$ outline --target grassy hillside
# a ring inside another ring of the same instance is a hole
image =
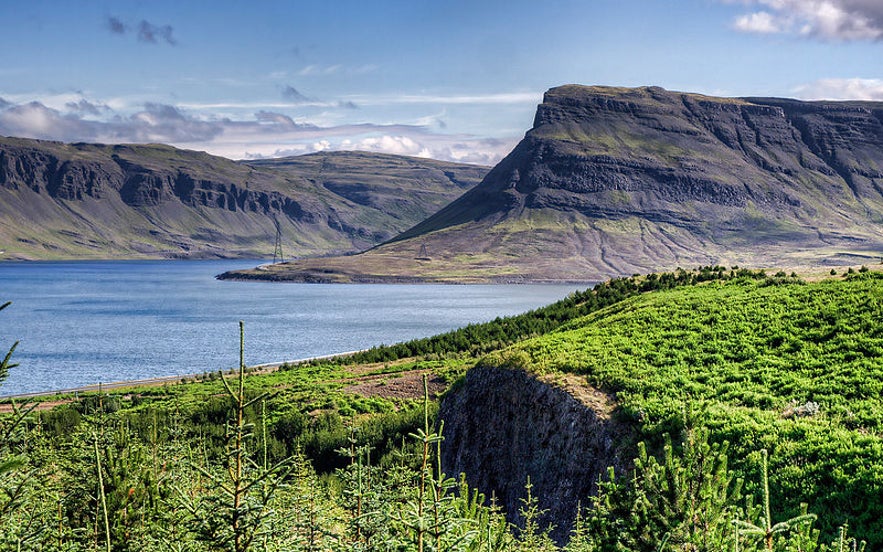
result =
[[[729,441],[734,468],[750,482],[758,469],[761,449],[770,450],[773,502],[784,511],[796,514],[803,502],[824,521],[819,526],[828,533],[844,521],[876,546],[883,544],[883,340],[883,275],[871,273],[855,275],[847,280],[769,285],[768,281],[738,280],[726,283],[717,282],[636,296],[571,322],[560,329],[522,343],[483,362],[505,365],[516,364],[541,373],[563,372],[584,375],[591,384],[616,395],[622,417],[631,420],[649,441],[659,443],[665,433],[677,435],[684,425],[686,412],[693,412],[694,422],[709,427],[713,441]]]
[[[615,417],[635,428],[651,455],[662,456],[670,435],[675,447],[660,464],[694,465],[696,450],[717,462],[708,476],[714,489],[740,478],[753,504],[761,504],[761,450],[768,450],[773,522],[797,516],[803,502],[822,534],[786,532],[776,538],[776,550],[822,550],[844,523],[873,550],[883,547],[883,315],[883,275],[865,270],[810,283],[788,276],[709,267],[704,270],[613,280],[536,311],[422,340],[375,349],[346,359],[317,362],[246,377],[240,393],[235,377],[206,374],[189,384],[115,391],[110,394],[52,398],[52,410],[0,416],[0,525],[8,546],[24,543],[50,550],[94,550],[110,540],[114,549],[166,550],[169,538],[187,550],[229,549],[234,534],[257,539],[237,550],[365,549],[553,550],[540,525],[514,531],[495,510],[479,506],[465,485],[440,477],[433,467],[438,437],[424,420],[421,379],[426,373],[431,397],[444,389],[475,363],[548,375],[569,374],[615,397]],[[638,477],[627,477],[615,485],[640,485],[640,500],[607,485],[601,511],[632,512],[605,525],[590,515],[580,531],[603,530],[623,538],[647,530],[639,523],[640,505],[693,496],[690,489],[651,490],[654,461],[638,459]],[[628,550],[688,550],[675,517],[655,521],[646,547],[626,546]],[[718,525],[731,532],[733,519],[757,521],[761,515],[734,492],[720,506]],[[236,457],[244,462],[241,482],[265,481],[242,493],[244,519],[237,528],[231,515]],[[568,550],[612,550],[598,532],[575,536]],[[681,435],[706,435],[712,445],[680,446]],[[763,550],[763,540],[740,537],[740,550]],[[723,441],[729,442],[728,463],[719,461]]]
[[[426,218],[480,180],[487,171],[483,167],[364,152],[335,152],[246,163],[163,145],[123,145],[75,144],[0,137],[0,259],[166,258],[263,257],[273,254],[278,220],[285,257],[353,253],[380,243]]]
[[[489,168],[421,158],[355,151],[326,152],[282,158],[246,161],[240,163],[254,168],[270,170],[276,173],[310,180],[325,189],[354,203],[383,213],[407,227],[425,219],[479,182]]]

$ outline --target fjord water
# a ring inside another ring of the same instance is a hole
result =
[[[21,341],[12,360],[19,363],[0,388],[0,395],[57,390],[105,382],[202,373],[235,367],[238,363],[238,320],[245,321],[245,362],[250,365],[345,352],[431,335],[473,323],[522,312],[550,303],[587,286],[559,285],[341,285],[219,281],[213,276],[225,271],[255,266],[256,261],[136,261],[0,263],[0,303],[13,300],[13,305],[0,313],[0,351],[4,353],[15,340]]]

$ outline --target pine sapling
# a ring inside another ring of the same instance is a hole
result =
[[[760,526],[741,520],[734,520],[733,524],[737,527],[737,541],[739,536],[753,537],[762,540],[764,548],[769,551],[774,550],[774,540],[776,536],[797,530],[800,526],[813,523],[816,518],[815,514],[804,513],[773,525],[771,516],[768,463],[768,452],[765,448],[761,450],[762,468],[761,472],[762,480],[762,516]]]

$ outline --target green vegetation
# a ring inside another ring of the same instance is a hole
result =
[[[865,539],[873,550],[883,546],[883,325],[883,275],[863,269],[813,284],[782,272],[772,275],[736,268],[706,267],[696,270],[613,280],[544,308],[422,340],[374,349],[343,359],[288,366],[266,374],[249,374],[242,364],[234,375],[206,374],[189,384],[92,394],[42,412],[17,407],[0,417],[0,550],[263,550],[648,550],[853,550]],[[584,376],[589,383],[616,396],[618,417],[634,426],[641,436],[630,473],[610,472],[595,497],[586,497],[568,544],[553,543],[528,480],[519,528],[509,524],[497,506],[460,479],[452,479],[439,462],[445,427],[433,423],[436,407],[426,378],[453,383],[476,361],[488,366]],[[378,390],[397,378],[422,378],[423,393],[405,395],[353,393],[353,386],[371,384]]]
[[[18,344],[17,342],[10,347],[9,351],[5,354],[3,359],[0,363],[0,385],[5,380],[8,374],[8,370],[18,365],[11,363],[11,358]],[[10,306],[12,302],[7,302],[0,305],[0,311],[1,311]]]
[[[584,374],[592,384],[616,395],[621,416],[633,422],[649,443],[660,446],[665,435],[682,431],[685,408],[702,408],[701,423],[710,429],[713,441],[731,443],[734,470],[743,475],[758,471],[760,449],[771,450],[772,499],[790,514],[797,515],[803,502],[821,518],[817,527],[830,536],[844,521],[876,547],[883,543],[883,503],[879,500],[883,489],[883,334],[883,276],[860,271],[846,280],[808,284],[743,280],[670,290],[628,299],[564,325],[559,330],[516,345],[515,349],[527,355],[527,365],[539,371]],[[484,363],[505,365],[512,351],[485,358]],[[747,484],[747,490],[757,495],[756,485]]]
[[[349,357],[347,361],[352,363],[381,362],[418,356],[433,355],[440,356],[467,353],[479,356],[531,337],[545,334],[572,320],[603,309],[644,292],[669,289],[716,280],[721,281],[736,279],[766,279],[765,272],[744,269],[706,266],[694,271],[679,270],[672,273],[654,274],[641,278],[619,278],[600,283],[590,290],[574,293],[557,303],[516,316],[496,319],[490,323],[474,324],[440,335],[389,346],[382,346]],[[783,277],[777,276],[775,281],[780,281]]]

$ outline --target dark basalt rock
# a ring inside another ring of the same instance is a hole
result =
[[[883,102],[802,102],[795,100],[758,98],[730,99],[667,91],[657,87],[630,89],[568,85],[548,90],[536,113],[533,127],[515,149],[486,176],[483,182],[446,208],[396,239],[406,239],[470,222],[524,218],[526,211],[544,209],[565,213],[574,212],[596,220],[637,219],[664,223],[691,230],[700,239],[723,245],[734,239],[763,242],[770,238],[760,227],[768,226],[776,233],[783,224],[803,228],[809,242],[791,244],[797,247],[816,247],[818,228],[876,225],[883,219]],[[738,223],[748,218],[770,224],[756,224],[749,229]],[[883,230],[872,230],[883,242]]]
[[[570,391],[563,385],[542,380],[520,369],[480,365],[467,371],[464,382],[443,400],[439,414],[443,425],[442,467],[448,475],[466,474],[469,483],[488,497],[493,496],[514,523],[522,523],[519,513],[526,495],[525,486],[529,478],[540,508],[546,512],[541,520],[541,526],[554,525],[553,538],[560,543],[568,540],[578,504],[587,507],[589,497],[596,493],[598,481],[607,476],[608,467],[613,466],[620,474],[627,466],[625,450],[633,444],[633,431],[611,415],[616,403],[612,398],[588,386],[584,381],[573,384]]]

